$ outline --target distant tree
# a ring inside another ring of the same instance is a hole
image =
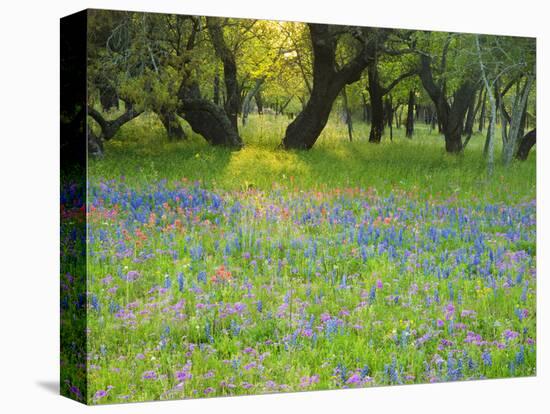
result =
[[[462,137],[465,117],[473,97],[478,89],[479,81],[479,68],[467,63],[467,56],[459,54],[466,48],[472,48],[473,44],[469,35],[450,33],[441,38],[441,34],[427,33],[428,48],[424,50],[419,49],[420,59],[420,66],[419,71],[422,84],[435,106],[438,121],[445,139],[445,147],[447,152],[455,154],[461,153],[463,148]],[[449,60],[452,60],[453,68],[450,68]],[[452,57],[448,55],[452,52]]]
[[[535,143],[536,133],[525,135],[525,144],[523,144],[525,126],[529,103],[529,97],[535,81],[535,44],[534,39],[499,36],[486,36],[476,35],[475,40],[478,59],[486,92],[491,106],[490,124],[485,147],[485,152],[491,164],[491,152],[493,144],[497,114],[500,113],[502,141],[502,160],[505,165],[509,165],[514,158],[525,159],[530,149]],[[522,146],[522,154],[517,153]],[[513,96],[507,96],[513,90]]]
[[[367,46],[369,59],[367,66],[368,89],[370,102],[371,114],[371,128],[369,138],[369,142],[374,143],[380,143],[381,141],[385,123],[391,128],[394,109],[392,99],[386,99],[386,111],[384,107],[384,99],[401,81],[418,73],[417,68],[409,67],[408,62],[403,58],[404,54],[410,52],[410,48],[406,47],[399,50],[395,48],[396,38],[399,45],[402,41],[395,34],[400,31],[380,30],[378,36],[373,37]],[[394,60],[397,55],[400,59],[396,62],[386,62],[385,73],[388,79],[384,85],[380,72],[380,68],[385,57]],[[395,75],[391,72],[397,72]]]
[[[407,107],[406,130],[406,137],[412,138],[414,133],[414,119],[415,97],[415,89],[410,89],[409,94]]]

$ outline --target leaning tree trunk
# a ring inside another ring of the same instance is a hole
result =
[[[257,95],[265,80],[265,78],[264,77],[256,79],[256,80],[253,88],[249,90],[245,97],[243,101],[242,114],[242,122],[243,126],[246,124],[251,107],[253,97]]]
[[[531,86],[534,80],[534,76],[528,76],[522,90],[517,93],[514,102],[510,123],[510,129],[507,142],[503,148],[503,152],[502,155],[504,164],[507,165],[511,162],[517,151],[520,139],[520,131],[524,114],[527,109],[528,97],[530,93]]]
[[[224,146],[232,148],[242,148],[243,142],[237,130],[222,107],[215,104],[210,100],[202,98],[199,86],[197,82],[186,83],[187,77],[182,80],[178,93],[178,107],[176,113],[181,117],[187,121],[193,131],[203,136],[211,145],[220,146]]]
[[[321,87],[319,82],[316,84],[320,86],[313,85],[311,95],[305,107],[293,121],[288,126],[281,146],[287,149],[310,149],[315,143],[327,123],[333,104],[339,92],[335,87],[331,87],[331,82],[325,83],[326,87]]]
[[[159,118],[166,130],[169,140],[174,141],[178,141],[186,139],[187,137],[183,128],[181,124],[177,118],[177,116],[174,112],[166,111],[159,111],[157,114]]]
[[[185,98],[180,100],[180,107],[178,112],[189,124],[194,132],[203,136],[211,145],[238,148],[242,147],[243,143],[236,129],[223,109],[212,102],[208,100],[200,98]]]
[[[516,153],[516,159],[523,161],[527,159],[531,148],[535,145],[536,141],[536,128],[526,134],[521,140],[519,144],[518,149]]]
[[[117,118],[113,120],[108,120],[103,117],[103,115],[93,108],[89,107],[88,110],[88,115],[94,119],[99,125],[101,129],[101,135],[98,139],[107,141],[113,138],[120,128],[126,123],[130,121],[140,115],[143,112],[134,110],[131,104],[127,103],[125,112]]]
[[[407,115],[406,124],[406,134],[405,132],[406,137],[411,138],[413,137],[414,131],[414,118],[415,96],[415,92],[412,88],[409,92],[408,103]]]
[[[309,100],[302,111],[288,126],[281,144],[284,149],[310,149],[315,143],[327,123],[333,104],[338,95],[346,84],[350,84],[359,80],[360,76],[368,61],[368,52],[363,47],[353,59],[338,70],[336,68],[336,58],[337,40],[334,34],[335,26],[323,24],[308,24],[310,33],[313,53],[313,84]]]

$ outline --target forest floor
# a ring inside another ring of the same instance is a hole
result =
[[[313,149],[306,152],[276,150],[289,119],[265,115],[252,117],[241,131],[246,147],[238,152],[210,146],[189,131],[189,141],[169,143],[160,124],[150,116],[124,126],[118,137],[106,145],[105,158],[89,161],[89,241],[88,254],[90,401],[101,403],[339,388],[535,375],[536,345],[536,205],[535,154],[506,168],[497,163],[493,176],[488,178],[482,156],[484,136],[476,133],[462,156],[445,155],[443,137],[419,123],[413,140],[405,139],[403,127],[395,130],[392,143],[386,134],[380,146],[367,143],[369,127],[356,120],[354,142],[349,142],[345,125],[332,119]]]

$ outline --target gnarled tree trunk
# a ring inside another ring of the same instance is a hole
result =
[[[126,123],[130,121],[140,115],[143,111],[136,111],[130,103],[127,103],[125,112],[117,118],[113,120],[108,120],[103,117],[103,115],[93,108],[89,107],[88,110],[88,115],[94,119],[99,125],[101,129],[101,135],[98,139],[107,141],[113,138],[120,128]]]
[[[535,145],[536,141],[536,128],[529,132],[525,135],[524,135],[519,144],[518,149],[516,153],[516,159],[523,161],[527,159],[531,148]]]
[[[294,120],[288,126],[281,145],[287,149],[310,149],[315,143],[327,123],[333,104],[338,95],[346,84],[351,84],[359,79],[368,59],[364,45],[352,60],[340,69],[336,70],[336,57],[337,39],[333,31],[342,29],[331,25],[319,24],[308,24],[312,43],[313,55],[313,83],[310,97],[304,108]]]
[[[211,145],[239,148],[243,147],[243,142],[234,126],[223,109],[207,99],[197,98],[184,98],[180,100],[180,107],[178,112],[189,124],[193,131],[203,136]]]

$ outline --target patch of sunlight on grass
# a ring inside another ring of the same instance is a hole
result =
[[[246,186],[267,188],[271,186],[273,182],[284,182],[298,176],[310,176],[310,167],[294,152],[278,150],[271,150],[266,147],[251,146],[232,153],[229,162],[225,167],[219,182],[226,182],[237,181]]]

